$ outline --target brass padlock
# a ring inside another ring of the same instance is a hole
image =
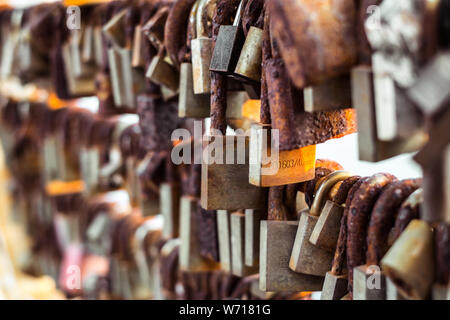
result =
[[[362,177],[354,176],[346,179],[336,184],[330,192],[330,200],[327,200],[321,212],[318,220],[313,230],[309,241],[314,245],[331,251],[335,250],[341,227],[341,219],[343,215],[344,207],[342,206],[345,202],[349,192],[352,187]]]
[[[234,73],[240,76],[253,81],[258,82],[261,80],[262,48],[262,44],[264,31],[260,28],[252,26],[249,30],[238,61]]]
[[[350,78],[349,75],[345,75],[330,80],[322,84],[314,86],[306,87],[304,90],[304,111],[310,112],[325,111],[335,109],[343,109],[352,107],[351,88]]]
[[[249,184],[248,174],[249,170],[248,145],[248,137],[244,135],[229,136],[216,135],[206,138],[205,143],[206,149],[204,150],[206,156],[203,157],[202,172],[201,197],[202,207],[208,210],[238,210],[241,208],[264,209],[267,201],[267,190]],[[217,153],[213,157],[213,150],[223,150]]]
[[[237,9],[235,19],[234,17],[233,25],[221,25],[219,31],[211,60],[211,64],[209,70],[225,74],[234,72],[244,41],[244,36],[241,24],[244,7],[244,1],[241,1]]]
[[[209,117],[210,113],[210,94],[194,94],[193,77],[193,67],[191,63],[182,63],[180,69],[180,82],[178,116],[181,118],[204,118]]]
[[[432,228],[426,222],[419,220],[413,220],[385,255],[381,261],[381,267],[386,274],[396,286],[401,294],[408,299],[425,299],[429,294],[432,284],[434,275],[433,238]]]
[[[285,200],[286,187],[272,187],[269,192],[268,221],[261,221],[260,237],[260,289],[265,292],[300,291],[318,291],[322,287],[323,281],[323,277],[304,274],[293,272],[289,267],[289,260],[298,227],[298,222],[295,217],[296,213],[290,208],[290,201]]]
[[[320,300],[338,300],[344,297],[348,291],[348,284],[347,273],[345,269],[346,257],[347,227],[347,219],[351,203],[356,192],[364,181],[364,178],[359,178],[353,185],[346,196],[344,213],[342,215],[339,234],[331,270],[326,274]]]
[[[193,71],[193,86],[195,94],[209,94],[211,90],[210,81],[210,73],[209,69],[213,52],[213,39],[209,37],[209,32],[212,27],[212,17],[216,8],[217,0],[201,0],[197,8],[196,25],[196,38],[191,40],[192,61]]]
[[[278,186],[301,182],[310,180],[314,178],[315,170],[316,146],[313,145],[293,150],[279,150],[279,145],[273,144],[272,140],[277,137],[272,135],[271,126],[262,124],[252,124],[251,130],[250,147],[250,157],[249,182],[253,185],[263,187]]]
[[[230,223],[231,221],[231,245],[232,267],[231,269],[233,274],[237,276],[243,277],[257,273],[258,267],[256,266],[250,267],[245,264],[245,214],[238,212],[234,212],[236,213],[231,214]]]
[[[336,171],[324,178],[316,193],[313,203],[310,210],[304,210],[301,214],[299,225],[290,260],[289,266],[293,271],[310,275],[325,276],[326,272],[330,270],[333,257],[333,253],[329,251],[313,245],[309,242],[309,239],[320,214],[328,193],[335,184],[350,177],[351,173],[343,171]]]

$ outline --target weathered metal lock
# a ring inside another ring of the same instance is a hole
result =
[[[376,118],[379,116],[387,115],[387,111],[378,112],[376,109],[376,101],[375,94],[374,79],[371,68],[367,66],[360,66],[353,69],[351,74],[353,107],[356,108],[359,127],[358,141],[359,149],[359,159],[369,161],[380,161],[402,153],[411,152],[420,148],[424,142],[424,136],[421,130],[408,131],[408,138],[398,138],[382,141],[379,136],[380,132],[377,123],[383,124],[385,128],[389,125],[385,120]],[[392,125],[390,129],[386,129],[386,133],[392,132]],[[405,102],[403,98],[399,103]],[[394,122],[389,123],[395,126]],[[402,99],[402,96],[397,97]],[[393,105],[391,100],[390,105]]]
[[[309,275],[324,276],[330,269],[333,257],[333,253],[328,250],[312,245],[309,241],[312,232],[319,218],[320,213],[328,193],[335,184],[350,177],[351,173],[343,171],[338,171],[330,174],[323,180],[317,191],[312,205],[310,210],[304,210],[301,214],[298,229],[292,250],[289,266],[293,271]]]
[[[382,259],[381,264],[382,269],[394,284],[402,295],[408,299],[425,299],[429,294],[432,284],[434,275],[433,238],[432,228],[426,222],[419,220],[413,220]]]
[[[217,225],[218,229],[217,231],[218,235],[219,255],[221,270],[231,273],[232,269],[231,236],[231,215],[229,211],[223,210],[217,210]]]
[[[191,40],[192,61],[193,71],[193,86],[195,94],[209,94],[211,90],[210,82],[211,82],[209,69],[213,52],[213,39],[209,38],[209,34],[208,30],[210,30],[212,26],[211,22],[212,20],[212,16],[215,10],[217,0],[201,0],[197,8],[196,23],[196,38]]]
[[[267,190],[249,184],[249,159],[248,154],[249,140],[247,136],[243,135],[229,136],[215,135],[205,139],[205,145],[202,169],[201,198],[202,207],[208,210],[238,210],[241,208],[264,209],[266,204],[266,200]]]
[[[389,233],[394,226],[395,217],[404,200],[408,198],[410,194],[418,188],[420,184],[420,180],[405,180],[401,181],[394,181],[385,187],[376,201],[371,213],[369,225],[367,233],[367,244],[366,265],[358,266],[353,269],[353,300],[382,300],[386,299],[386,284],[385,275],[379,266],[381,259],[386,252],[389,246]]]
[[[259,82],[261,79],[262,50],[262,44],[264,32],[263,29],[256,27],[252,26],[249,30],[238,61],[234,72],[235,74],[255,82]]]
[[[284,185],[306,181],[310,180],[314,178],[315,170],[316,146],[313,145],[298,149],[285,151],[279,150],[279,146],[273,140],[277,136],[273,136],[273,132],[270,125],[258,124],[253,124],[251,128],[250,151],[249,182],[253,185],[262,187],[266,187]]]
[[[240,212],[236,212],[231,215],[230,223],[231,221],[231,245],[232,267],[231,269],[233,274],[237,276],[243,277],[254,274],[258,273],[258,266],[254,266],[250,267],[245,264],[245,214]]]
[[[267,214],[265,211],[261,210],[246,209],[245,212],[245,265],[251,267],[258,267],[260,255],[259,251],[260,231],[260,224],[262,220],[266,218]]]
[[[350,77],[347,75],[335,78],[334,78],[322,84],[304,88],[304,110],[308,112],[327,111],[327,110],[348,108],[352,107],[351,88]]]
[[[294,212],[287,212],[283,198],[284,187],[271,187],[269,193],[269,209],[267,221],[261,221],[260,238],[260,261],[259,265],[260,269],[260,289],[265,292],[300,291],[318,291],[322,287],[323,281],[323,277],[304,274],[293,272],[289,267],[289,261],[298,227],[298,221],[294,220],[290,221]]]
[[[342,298],[347,294],[348,288],[348,284],[347,273],[345,269],[346,257],[347,227],[347,219],[351,203],[355,193],[360,187],[364,180],[363,178],[359,178],[353,185],[348,192],[345,202],[345,208],[342,215],[340,229],[337,243],[331,270],[326,274],[320,300],[337,300]]]
[[[100,154],[98,148],[94,147],[89,148],[85,147],[80,150],[80,170],[82,179],[85,184],[85,192],[88,194],[92,194],[97,189],[99,181],[99,176]]]
[[[242,14],[244,5],[244,1],[241,1],[237,9],[236,15],[232,26],[224,25],[220,26],[220,28],[214,48],[214,49],[209,70],[221,73],[233,73],[236,68],[242,46],[244,42],[244,36],[241,24]]]
[[[167,239],[176,238],[178,237],[180,228],[179,213],[180,215],[180,189],[179,185],[172,183],[162,183],[160,186],[160,207],[161,213],[164,218],[163,237]]]
[[[321,212],[318,220],[313,230],[309,241],[314,245],[331,251],[335,250],[341,227],[341,219],[343,215],[344,209],[343,205],[347,197],[349,191],[352,187],[360,178],[359,176],[352,176],[336,184],[335,185],[330,193],[330,200],[327,200]]]
[[[180,64],[180,82],[178,114],[181,118],[187,117],[188,118],[200,118],[209,117],[210,101],[210,97],[209,93],[195,95],[194,88],[193,67],[192,63],[184,62]],[[192,38],[191,41],[197,37],[197,32],[196,21],[198,9],[201,2],[200,0],[193,5],[189,18],[189,34]]]
[[[165,50],[161,49],[159,53],[152,60],[147,70],[146,75],[151,81],[157,84],[165,87],[175,94],[178,90],[180,82],[179,73],[173,65],[169,57],[164,54]]]

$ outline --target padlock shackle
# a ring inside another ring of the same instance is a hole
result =
[[[212,17],[209,17],[205,19],[203,18],[205,15],[208,16],[208,10],[209,12],[211,6],[215,7],[217,2],[217,0],[198,0],[201,2],[199,2],[196,14],[196,39],[203,38],[209,38],[208,28],[209,29],[213,28],[212,27],[212,23],[208,27],[208,22],[212,22]]]
[[[241,0],[237,9],[235,18],[233,22],[233,26],[238,27],[242,20],[242,15],[244,7],[244,0]]]
[[[324,178],[317,191],[315,194],[314,200],[310,209],[310,215],[315,216],[319,216],[321,212],[323,206],[330,190],[335,184],[348,178],[354,175],[350,172],[344,171],[335,171]]]

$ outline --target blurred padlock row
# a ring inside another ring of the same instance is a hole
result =
[[[73,7],[70,1],[40,5],[21,10],[6,9],[0,12],[2,123],[2,141],[11,174],[15,209],[32,240],[34,250],[29,272],[51,274],[68,295],[88,298],[281,299],[310,298],[305,292],[322,291],[321,299],[449,299],[450,148],[449,144],[450,104],[449,1],[339,0],[296,0],[126,0]],[[360,160],[375,162],[412,151],[424,171],[423,179],[399,180],[387,172],[361,178],[331,160],[316,160],[316,145],[357,132]],[[82,109],[79,98],[97,96],[98,113]],[[208,142],[224,148],[222,153],[198,153]],[[14,95],[11,82],[34,88]],[[175,164],[174,153],[189,161]],[[188,136],[172,136],[176,128]]]

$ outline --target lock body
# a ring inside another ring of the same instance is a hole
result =
[[[211,90],[211,83],[210,72],[209,68],[211,61],[213,49],[213,40],[209,38],[201,37],[202,38],[193,39],[191,42],[192,57],[193,77],[193,86],[195,94],[210,94]]]
[[[314,245],[331,251],[335,250],[339,235],[341,223],[341,219],[343,214],[344,208],[341,206],[333,202],[328,200],[323,208],[316,224],[311,234],[309,241]]]
[[[231,223],[230,216],[231,216],[229,212],[225,210],[218,210],[217,213],[218,238],[219,250],[219,259],[220,257],[221,270],[228,272],[231,272],[232,268],[231,239]]]
[[[301,212],[298,230],[295,239],[289,264],[289,266],[293,271],[310,275],[321,276],[325,276],[328,271],[330,270],[334,254],[333,252],[312,245],[309,241],[313,230],[318,220],[318,217],[310,215],[308,209]]]
[[[425,299],[430,291],[432,284],[434,275],[433,240],[432,230],[426,222],[419,220],[413,220],[382,259],[381,264],[382,269],[397,287],[400,293],[409,299]]]
[[[267,292],[296,291],[317,291],[321,289],[325,278],[321,277],[308,275],[294,272],[289,267],[289,260],[298,227],[298,222],[290,221],[261,221],[260,262],[260,290]]]
[[[193,69],[192,64],[188,63],[182,63],[180,69],[180,82],[178,114],[180,118],[206,118],[210,116],[210,96],[207,94],[195,94],[193,84]]]
[[[262,219],[264,215],[262,210],[247,209],[245,212],[245,263],[247,266],[254,267],[259,266],[259,262],[260,254],[259,256],[260,228],[260,224]]]
[[[339,300],[347,294],[347,287],[348,283],[347,279],[347,275],[336,275],[330,272],[326,272],[324,283],[323,285],[321,295],[321,300]]]
[[[237,26],[225,25],[220,26],[220,27],[216,42],[211,60],[210,69],[212,71],[226,74],[231,73],[235,70],[239,57],[240,51],[245,41],[243,32],[241,28]]]
[[[209,148],[207,163],[203,158],[202,171],[201,199],[202,207],[208,210],[238,210],[242,208],[265,209],[267,202],[267,190],[249,184],[248,174],[249,170],[248,159],[248,137],[242,136],[213,136],[205,140],[205,148]],[[213,149],[217,150],[221,149],[224,151],[220,155],[212,157]],[[211,143],[206,140],[212,140]]]
[[[306,87],[304,90],[304,110],[308,112],[326,111],[328,110],[349,108],[352,107],[350,76],[346,76],[343,76],[332,79],[322,84],[316,86]]]
[[[263,34],[263,30],[252,26],[249,30],[238,61],[235,70],[235,74],[249,80],[257,82],[261,80],[262,49]]]
[[[233,213],[231,216],[231,241],[232,263],[232,273],[237,276],[243,277],[258,273],[258,267],[248,267],[245,263],[245,214],[239,213]]]
[[[180,201],[180,255],[179,259],[180,269],[184,271],[193,272],[216,270],[219,266],[214,262],[201,256],[198,235],[198,226],[196,220],[196,212],[198,204],[198,199],[193,197],[183,196]]]
[[[372,269],[373,266],[363,265],[354,268],[353,275],[353,300],[386,300],[386,279],[384,273],[379,270]]]
[[[152,60],[148,68],[146,75],[147,78],[159,85],[161,85],[169,89],[174,92],[178,92],[179,82],[180,82],[178,73],[174,66],[169,63],[165,58],[159,56],[155,56]]]

